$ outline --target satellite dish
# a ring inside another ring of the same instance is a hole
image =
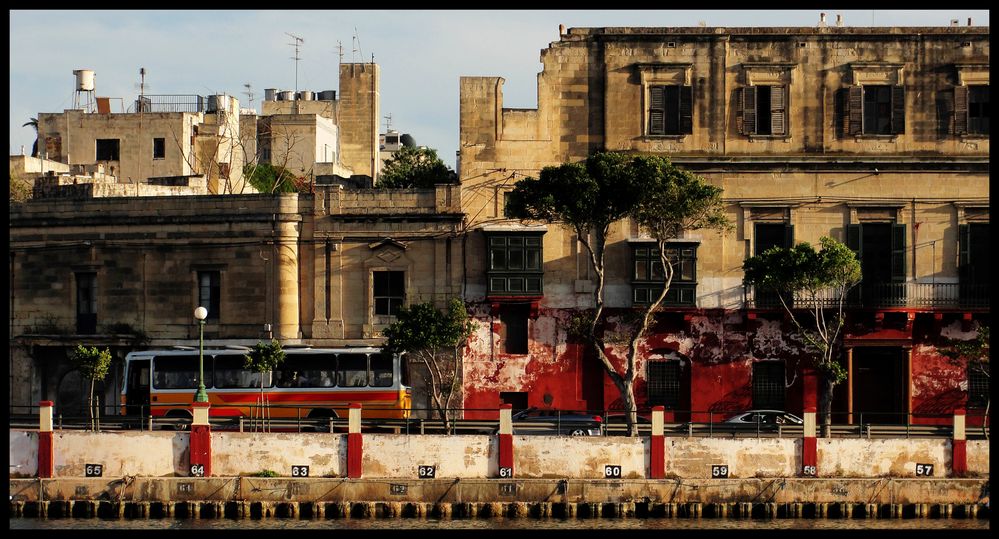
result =
[[[403,146],[414,148],[416,147],[416,141],[410,134],[404,134],[400,137],[400,141]]]

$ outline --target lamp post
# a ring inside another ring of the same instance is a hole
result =
[[[203,355],[203,333],[205,322],[208,312],[206,308],[200,306],[195,309],[194,314],[199,324],[199,385],[194,400],[196,402],[208,402],[208,398],[204,382]]]

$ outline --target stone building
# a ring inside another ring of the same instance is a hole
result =
[[[857,251],[865,278],[850,302],[842,361],[850,376],[837,390],[834,408],[844,421],[865,420],[928,422],[961,406],[980,406],[985,382],[940,354],[948,339],[968,339],[988,318],[989,31],[987,27],[911,28],[571,28],[541,52],[537,109],[504,109],[502,77],[460,78],[460,173],[469,223],[467,296],[484,323],[465,354],[466,408],[493,408],[503,401],[523,406],[600,410],[619,406],[618,393],[589,351],[565,337],[570,316],[592,305],[592,273],[586,252],[568,228],[505,219],[502,198],[518,179],[537,175],[542,167],[581,160],[597,150],[666,156],[724,190],[725,211],[736,228],[730,233],[688,231],[674,242],[673,256],[685,269],[674,280],[666,308],[640,346],[636,392],[641,407],[662,403],[681,416],[717,420],[738,409],[778,407],[800,412],[803,404],[801,348],[788,338],[781,311],[760,304],[742,284],[742,261],[769,248],[832,236]],[[648,256],[649,239],[628,220],[613,224],[607,248],[606,306],[616,310],[612,323],[646,301],[651,282],[639,270]],[[610,355],[623,362],[625,348],[613,347]]]
[[[393,320],[395,309],[407,302],[444,301],[461,293],[462,243],[456,240],[462,222],[459,185],[431,189],[347,190],[337,186],[317,187],[314,194],[38,199],[10,206],[10,405],[27,406],[48,398],[67,413],[78,410],[83,393],[79,375],[67,361],[67,354],[78,344],[111,348],[116,358],[115,369],[99,392],[103,403],[115,403],[121,387],[120,360],[129,350],[179,345],[197,346],[199,335],[193,312],[198,305],[208,308],[205,346],[252,345],[261,339],[276,338],[286,345],[341,346],[351,344],[381,344],[380,330]]]

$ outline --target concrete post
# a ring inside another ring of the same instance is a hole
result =
[[[962,477],[966,475],[967,471],[966,436],[965,428],[966,422],[965,409],[954,409],[953,428],[952,453],[952,476],[957,477]]]
[[[654,406],[652,409],[652,428],[650,444],[650,470],[649,477],[652,479],[665,479],[665,450],[664,427],[664,406]]]
[[[40,401],[39,406],[39,426],[37,467],[39,478],[51,478],[54,474],[54,444],[53,421],[53,409],[54,403],[51,401]]]
[[[801,475],[806,476],[813,477],[818,475],[817,468],[817,450],[816,427],[816,410],[813,406],[804,410],[804,421],[802,447],[802,466]]]
[[[513,477],[514,466],[513,462],[512,423],[512,404],[506,403],[500,405],[499,416],[499,436],[498,469],[507,468],[511,471],[509,477]]]
[[[363,449],[361,429],[361,403],[349,403],[348,430],[347,472],[347,478],[360,478],[362,473],[362,453]]]
[[[190,446],[190,455],[189,462],[191,466],[204,466],[203,477],[211,477],[211,430],[209,420],[209,414],[210,402],[193,402],[192,407],[193,419],[191,427],[189,442]]]

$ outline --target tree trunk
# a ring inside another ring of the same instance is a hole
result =
[[[622,398],[625,409],[625,418],[628,431],[628,436],[633,437],[638,436],[637,411],[637,405],[634,392],[634,380],[627,377],[624,381],[625,390],[622,393]]]
[[[94,410],[93,397],[94,392],[95,380],[91,378],[90,383],[90,387],[88,399],[88,409],[91,427],[92,430],[95,430]]]
[[[827,376],[822,376],[820,382],[822,389],[820,397],[820,408],[822,416],[822,437],[826,438],[831,437],[831,425],[832,421],[831,412],[835,382]]]

